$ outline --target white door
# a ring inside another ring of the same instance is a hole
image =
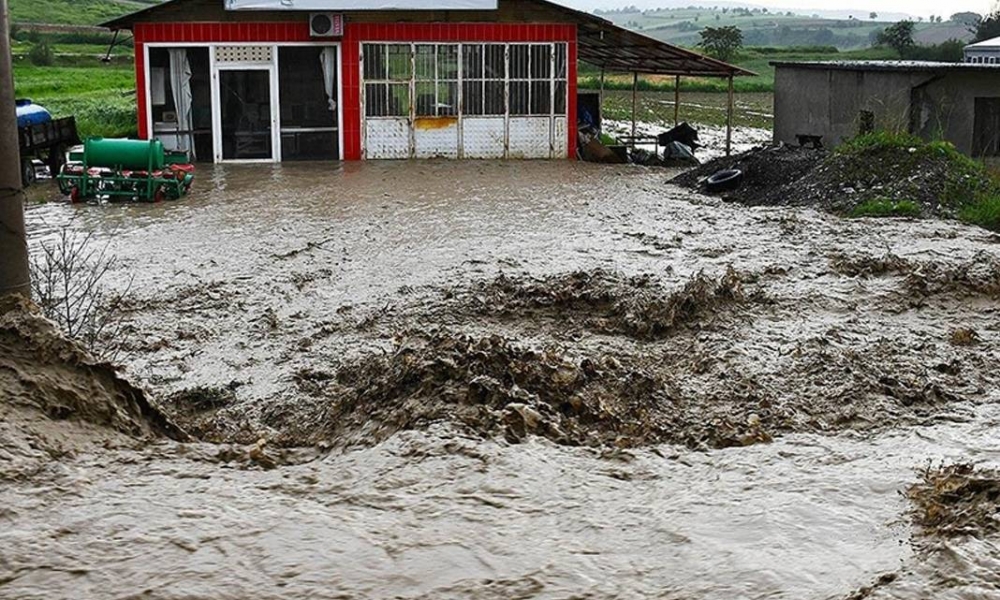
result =
[[[280,162],[279,108],[273,46],[216,46],[212,58],[213,134],[215,162]]]

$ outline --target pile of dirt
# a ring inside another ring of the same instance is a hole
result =
[[[926,469],[920,482],[910,487],[907,494],[914,505],[913,519],[924,535],[940,538],[967,536],[979,537],[1000,532],[1000,472],[994,469],[976,468],[970,464],[952,464]]]
[[[516,277],[502,275],[491,281],[474,284],[468,294],[468,303],[472,310],[481,314],[528,320],[557,319],[568,325],[582,327],[598,333],[622,335],[637,339],[656,340],[670,335],[676,328],[693,324],[727,308],[736,308],[745,303],[767,301],[759,290],[749,292],[744,289],[744,282],[748,277],[730,267],[721,277],[715,279],[699,273],[678,290],[668,293],[662,284],[650,275],[628,277],[602,270],[572,273],[539,278]]]
[[[674,178],[671,183],[703,190],[705,180],[718,171],[735,168],[743,171],[744,181],[738,189],[721,193],[724,199],[752,206],[810,206],[838,214],[852,214],[861,206],[871,202],[908,203],[904,214],[954,218],[962,205],[990,187],[988,179],[979,168],[944,144],[926,144],[918,140],[873,138],[830,152],[782,145],[758,148],[736,156],[715,160]]]
[[[741,154],[716,159],[677,176],[670,182],[689,188],[704,190],[704,182],[716,172],[733,169],[742,170],[744,177],[739,190],[724,193],[725,198],[751,206],[764,205],[795,205],[802,201],[796,189],[797,183],[807,177],[828,155],[827,151],[819,149],[799,148],[782,145],[759,147]]]
[[[3,391],[1,408],[5,410],[18,409],[33,409],[54,420],[77,420],[104,427],[135,437],[165,436],[177,439],[183,439],[185,434],[151,404],[144,391],[124,379],[111,365],[98,362],[76,343],[66,338],[25,299],[5,299],[5,306],[0,311],[0,387]]]

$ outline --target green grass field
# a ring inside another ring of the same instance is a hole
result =
[[[134,72],[131,66],[57,67],[37,67],[22,61],[14,66],[15,92],[18,98],[28,98],[45,107],[57,117],[76,116],[78,129],[82,137],[93,135],[109,137],[123,137],[136,134],[136,117]]]
[[[106,20],[156,4],[160,0],[9,0],[11,21],[15,23],[35,23],[85,25],[95,25]]]

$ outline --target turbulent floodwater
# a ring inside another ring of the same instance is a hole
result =
[[[995,235],[951,222],[846,221],[807,210],[746,209],[667,186],[665,171],[566,163],[413,163],[202,168],[194,195],[174,204],[125,206],[38,205],[27,212],[33,243],[50,242],[61,227],[96,234],[122,262],[115,285],[134,289],[126,361],[130,373],[163,396],[205,385],[235,390],[235,405],[195,423],[232,442],[282,434],[283,417],[315,405],[339,389],[315,391],[324,370],[391,351],[401,332],[414,328],[503,335],[524,344],[557,345],[571,356],[617,356],[656,376],[659,363],[691,406],[675,427],[700,432],[725,421],[761,423],[771,443],[714,450],[697,444],[578,448],[557,445],[540,435],[518,445],[444,421],[392,428],[380,444],[309,443],[310,448],[274,449],[279,468],[263,471],[220,446],[161,442],[145,448],[82,446],[35,476],[0,486],[0,598],[180,598],[844,598],[889,572],[895,579],[870,591],[870,598],[977,598],[997,595],[999,551],[991,540],[913,545],[904,489],[931,460],[1000,464],[999,412],[994,402],[998,301],[978,273],[998,259]],[[500,274],[520,280],[594,271],[653,276],[671,290],[700,275],[716,277],[736,269],[765,297],[654,341],[593,332],[560,307],[535,319],[462,312],[463,299]],[[958,326],[978,332],[976,347],[952,347],[947,338]],[[869,399],[849,412],[842,408],[858,393]],[[688,366],[676,354],[711,357]]]

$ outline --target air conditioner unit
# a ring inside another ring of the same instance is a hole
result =
[[[310,36],[316,38],[324,38],[341,37],[343,34],[343,15],[336,13],[312,13],[309,18],[310,30]]]

